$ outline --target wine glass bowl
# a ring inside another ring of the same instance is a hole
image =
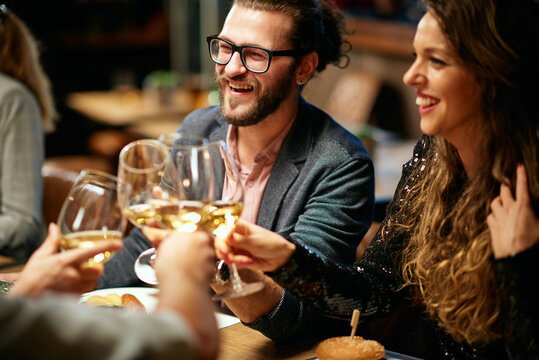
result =
[[[156,140],[144,139],[132,142],[125,146],[120,153],[118,175],[120,180],[118,190],[121,206],[127,219],[134,225],[141,228],[149,226],[156,226],[166,228],[160,221],[168,212],[173,211],[177,206],[177,198],[174,191],[162,181],[167,167],[171,165],[168,148],[162,143]]]
[[[206,140],[198,136],[185,133],[178,133],[159,137],[159,140],[139,140],[126,145],[120,154],[119,176],[121,180],[119,190],[123,210],[126,217],[138,228],[155,227],[165,230],[193,231],[197,229],[200,223],[205,221],[205,212],[204,208],[209,197],[209,188],[213,185],[211,174],[204,172],[203,149],[196,146],[201,144]],[[136,275],[144,282],[154,285],[158,283],[153,266],[156,253],[155,248],[150,248],[139,255],[134,266]],[[176,160],[185,158],[193,161],[193,165]],[[207,171],[211,171],[210,165],[205,165]],[[192,175],[186,175],[190,170]],[[182,177],[181,183],[178,176]]]
[[[81,171],[64,202],[59,214],[57,222],[62,234],[62,238],[59,245],[60,249],[64,250],[81,247],[93,247],[100,241],[109,240],[122,240],[126,222],[119,205],[117,189],[118,180],[115,176],[96,170],[85,169]],[[90,266],[107,261],[113,256],[113,252],[107,251],[88,259],[82,266]]]

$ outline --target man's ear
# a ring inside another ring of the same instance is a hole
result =
[[[302,57],[296,71],[296,83],[299,85],[304,85],[311,77],[316,69],[318,65],[318,54],[314,51],[307,54]]]

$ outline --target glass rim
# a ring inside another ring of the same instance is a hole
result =
[[[156,169],[165,168],[168,160],[169,150],[166,145],[162,142],[158,140],[154,139],[139,139],[131,142],[123,147],[119,155],[120,169],[123,168],[133,173],[140,173],[138,174],[154,172]],[[125,162],[124,157],[126,152],[131,150],[135,146],[142,144],[151,144],[160,149],[164,154],[163,160],[154,166],[147,168],[136,168],[130,165]]]
[[[120,181],[118,177],[114,175],[101,170],[87,168],[81,170],[73,185],[77,184],[80,180],[90,174],[92,177],[91,179],[99,182],[99,185],[105,185],[105,181],[110,181],[114,183],[113,186],[115,188]]]
[[[173,132],[175,133],[164,134],[158,135],[160,136],[156,139],[168,147],[172,149],[176,147],[187,146],[199,146],[208,143],[208,139],[203,136],[191,133],[185,132]],[[184,144],[179,145],[169,144],[164,141],[170,138],[175,140],[183,138],[193,140],[200,140],[201,144],[197,145],[182,145]]]

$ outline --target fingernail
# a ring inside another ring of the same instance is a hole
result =
[[[250,259],[242,259],[241,261],[240,259],[240,264],[245,265],[247,265],[252,264],[252,260]]]

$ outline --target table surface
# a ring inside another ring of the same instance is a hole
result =
[[[316,356],[315,349],[313,346],[302,350],[286,349],[278,348],[271,340],[260,333],[239,323],[220,330],[220,349],[219,360],[304,360],[312,358]]]
[[[188,113],[199,107],[207,105],[208,92],[194,92],[183,89],[178,89],[172,92],[169,99],[165,104],[142,90],[134,88],[129,89],[97,91],[77,92],[69,94],[66,101],[68,106],[89,118],[99,123],[112,126],[121,127],[145,122],[154,124],[162,119],[168,120],[175,119],[177,127]]]

